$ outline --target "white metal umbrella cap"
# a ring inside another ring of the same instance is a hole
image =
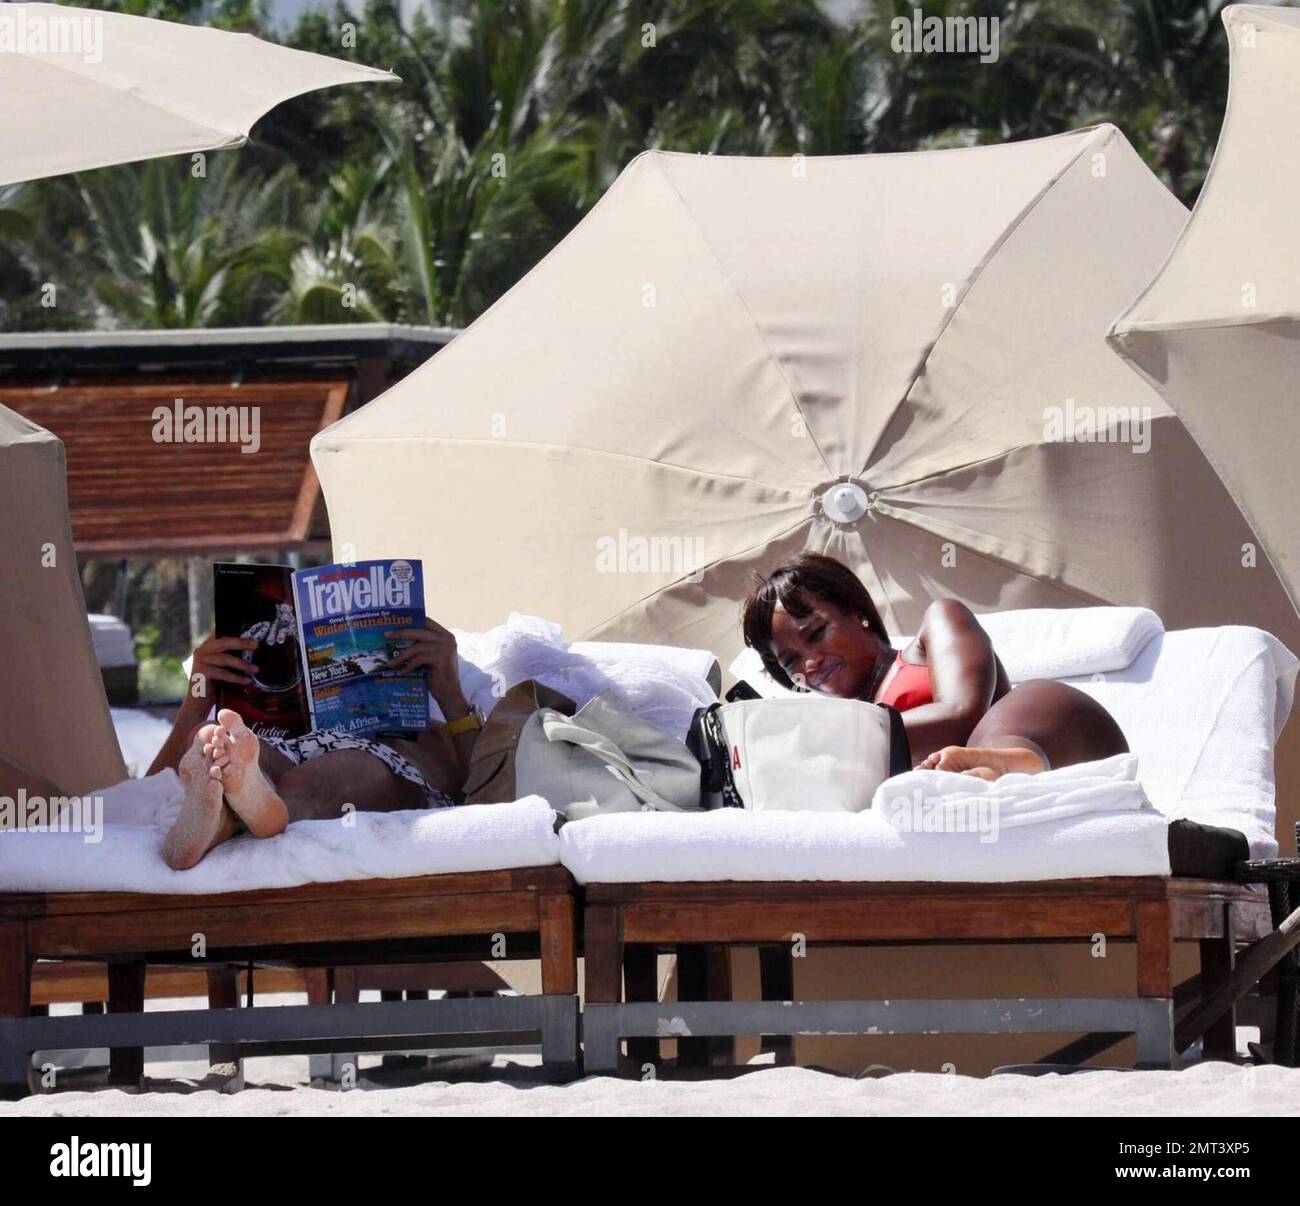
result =
[[[857,523],[872,508],[873,499],[862,486],[855,482],[850,481],[838,483],[828,488],[820,497],[819,502],[822,513],[834,523],[849,525]]]

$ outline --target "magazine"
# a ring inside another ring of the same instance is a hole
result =
[[[214,564],[214,610],[216,635],[250,638],[259,641],[258,649],[238,654],[250,668],[250,683],[217,683],[217,708],[232,708],[258,736],[291,737],[307,732],[310,726],[310,712],[293,598],[291,566],[218,563]]]
[[[395,629],[426,626],[421,561],[396,559],[330,565],[296,571],[292,578],[313,728],[336,730],[358,735],[399,731],[426,731],[430,726],[427,681],[423,672],[399,674],[387,669],[393,658],[412,643],[385,635]]]
[[[323,566],[294,571],[290,567],[220,563],[213,567],[217,635],[245,636],[259,641],[258,649],[240,655],[259,668],[250,684],[220,684],[219,706],[233,708],[256,733],[275,736],[294,736],[312,729],[328,729],[360,735],[429,729],[427,682],[422,672],[399,674],[387,669],[392,659],[412,642],[385,636],[391,630],[425,625],[421,561],[396,559]]]

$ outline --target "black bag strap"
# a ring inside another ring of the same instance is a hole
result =
[[[913,770],[909,740],[901,713],[898,709],[886,704],[880,704],[889,713],[890,729],[890,757],[889,778]]]
[[[714,703],[695,712],[687,739],[687,747],[700,763],[702,793],[721,795],[723,807],[744,807],[732,777],[731,758],[719,714],[720,703]]]

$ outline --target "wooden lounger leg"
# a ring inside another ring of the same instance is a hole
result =
[[[353,1087],[359,1077],[359,1055],[354,1052],[336,1052],[329,1054],[330,1068],[327,1080],[334,1084]],[[360,991],[356,969],[352,967],[338,967],[333,970],[333,1004],[354,1004],[359,1001]]]
[[[618,906],[602,906],[587,907],[584,922],[585,996],[588,1005],[619,1005],[622,1000],[623,949],[620,911]],[[583,1047],[584,1069],[587,1074],[612,1074],[618,1071],[620,1040],[616,1030],[608,1030],[592,1024],[589,1013],[583,1020]]]
[[[143,960],[108,964],[109,1002],[108,1013],[143,1013],[146,968]],[[144,1063],[143,1047],[114,1047],[110,1051],[109,1083],[114,1085],[140,1087],[143,1079]]]
[[[332,1003],[334,970],[330,968],[310,968],[303,971],[303,976],[308,1005],[328,1005]],[[318,1053],[309,1055],[309,1080],[314,1081],[329,1081],[333,1074],[332,1057],[328,1054]]]
[[[628,1002],[652,1002],[658,1000],[658,949],[652,945],[635,944],[624,946],[623,964],[624,994]],[[658,1068],[661,1058],[660,1041],[652,1036],[627,1039],[627,1053],[631,1062],[642,1072],[648,1065]],[[683,1046],[692,1040],[678,1040],[678,1059],[680,1063],[684,1056]],[[678,961],[678,983],[680,996],[682,963],[679,948]]]
[[[760,999],[765,1000],[787,1001],[794,999],[794,967],[790,946],[763,946],[759,948],[760,974]],[[794,1037],[789,1035],[764,1035],[761,1041],[761,1050],[774,1052],[777,1066],[786,1066],[794,1064]]]
[[[1140,901],[1136,906],[1137,996],[1143,999],[1145,1013],[1136,1033],[1137,1045],[1136,1066],[1140,1068],[1170,1068],[1176,1066],[1177,1058],[1174,1046],[1174,1026],[1172,972],[1172,922],[1168,901]]]
[[[726,947],[714,945],[684,944],[678,947],[678,996],[681,1001],[731,1001],[731,988],[729,955]],[[679,1064],[685,1066],[730,1066],[735,1064],[735,1040],[733,1035],[692,1037],[678,1040]]]
[[[577,991],[576,921],[574,899],[567,893],[543,893],[539,899],[539,936],[543,994],[548,999],[544,1004],[546,1014],[542,1034],[542,1056],[544,1069],[554,1078],[567,1078],[576,1074],[579,1054]]]
[[[1231,904],[1224,904],[1223,937],[1200,940],[1202,998],[1210,996],[1232,972],[1235,964],[1235,937],[1233,911]],[[1236,1006],[1230,1006],[1223,1015],[1206,1029],[1203,1038],[1203,1052],[1205,1057],[1234,1061],[1237,1055],[1236,1034]]]
[[[232,967],[210,968],[207,972],[208,1004],[211,1009],[240,1008],[239,970]],[[243,1087],[243,1065],[239,1047],[235,1045],[214,1045],[209,1045],[209,1058],[210,1072],[224,1079],[223,1091],[234,1092]]]
[[[25,927],[20,923],[0,924],[0,1017],[23,1017],[27,1015],[30,999],[31,958],[27,949]],[[30,1091],[29,1078],[32,1054],[19,1046],[0,1039],[0,1097],[24,1096]]]

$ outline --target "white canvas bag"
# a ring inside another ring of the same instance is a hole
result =
[[[684,743],[662,732],[638,716],[614,691],[595,696],[572,717],[545,706],[532,714],[521,731],[516,756],[516,789],[522,794],[539,794],[568,821],[603,813],[642,810],[697,811],[702,807],[700,763]]]
[[[716,709],[730,780],[744,807],[751,810],[861,811],[869,808],[876,789],[890,776],[911,769],[906,736],[897,710],[861,701],[805,695],[791,698],[749,699],[720,705]]]

